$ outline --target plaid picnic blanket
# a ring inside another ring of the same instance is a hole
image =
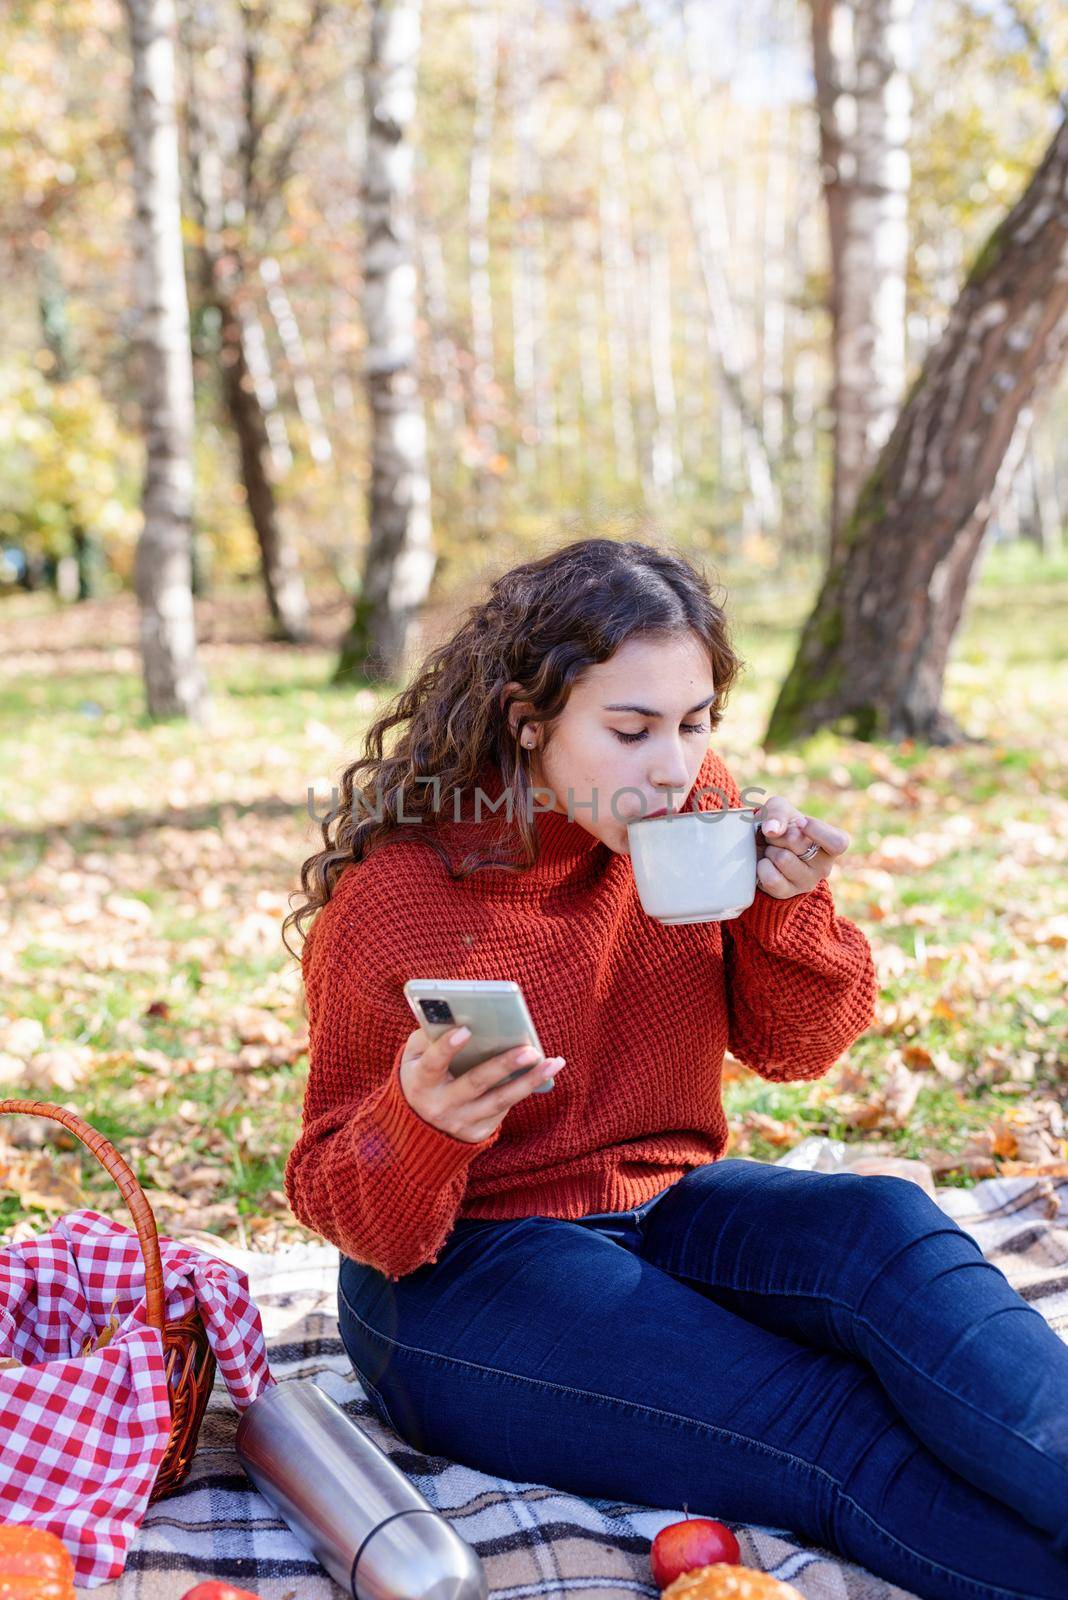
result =
[[[658,1592],[650,1577],[649,1546],[660,1528],[683,1517],[683,1513],[576,1497],[544,1485],[513,1484],[439,1457],[422,1456],[377,1419],[339,1339],[336,1313],[339,1254],[331,1245],[295,1246],[271,1255],[226,1248],[226,1256],[244,1269],[261,1316],[274,1378],[310,1377],[356,1421],[478,1553],[485,1567],[490,1594],[554,1597],[573,1589],[589,1600],[656,1599]],[[121,1579],[93,1590],[94,1600],[177,1600],[196,1583],[215,1577],[254,1591],[265,1600],[336,1600],[343,1593],[251,1485],[232,1446],[239,1415],[218,1382],[206,1413],[190,1475],[181,1490],[149,1508]],[[983,1180],[970,1190],[938,1188],[937,1201],[978,1243],[1019,1292],[1068,1341],[1068,1179],[1020,1177]],[[820,1547],[800,1543],[785,1530],[734,1524],[743,1562],[794,1584],[807,1600],[915,1600],[907,1592]]]

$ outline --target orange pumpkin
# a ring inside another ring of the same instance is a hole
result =
[[[72,1558],[60,1539],[49,1531],[20,1524],[0,1525],[0,1600],[77,1600],[73,1582],[74,1566]]]

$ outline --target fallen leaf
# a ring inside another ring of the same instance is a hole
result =
[[[758,1133],[767,1141],[776,1146],[793,1144],[796,1140],[799,1131],[795,1122],[781,1120],[765,1114],[751,1111],[744,1117],[744,1126],[751,1131]]]
[[[105,1325],[95,1337],[86,1341],[81,1350],[81,1355],[85,1356],[107,1346],[112,1340],[119,1329],[120,1321],[117,1313],[118,1297],[112,1303],[111,1315]]]
[[[6,1163],[0,1151],[0,1184],[12,1190],[23,1206],[29,1209],[61,1213],[84,1206],[85,1199],[80,1179],[80,1161],[76,1158],[72,1161],[54,1158],[46,1154],[18,1155]]]
[[[280,1045],[286,1042],[290,1032],[286,1023],[273,1013],[262,1008],[238,1005],[232,1009],[231,1020],[243,1044]]]
[[[24,1084],[34,1095],[49,1097],[54,1090],[71,1091],[90,1074],[93,1063],[93,1051],[87,1046],[68,1045],[39,1051],[27,1060],[24,1070]]]
[[[905,1127],[920,1090],[925,1084],[921,1074],[909,1070],[902,1059],[900,1052],[892,1052],[886,1081],[876,1094],[865,1100],[847,1094],[835,1097],[834,1106],[841,1118],[851,1125],[860,1128]]]
[[[1059,1177],[1068,1177],[1068,1160],[1037,1163],[1010,1160],[1003,1163],[999,1170],[1006,1175],[1042,1175],[1048,1178]],[[1047,1210],[1047,1215],[1056,1216],[1059,1208],[1056,1194],[1051,1187],[1048,1195],[1053,1201],[1053,1211]]]
[[[104,902],[104,910],[113,916],[127,922],[145,927],[149,926],[153,920],[152,908],[142,900],[132,897],[112,894]]]
[[[21,1017],[7,1020],[0,1027],[0,1050],[16,1057],[25,1058],[44,1046],[45,1038],[43,1026],[36,1018]]]

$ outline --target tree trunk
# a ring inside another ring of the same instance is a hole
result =
[[[510,93],[514,117],[514,175],[515,219],[511,264],[513,343],[513,378],[516,395],[517,428],[516,463],[521,478],[536,477],[539,486],[544,482],[548,451],[555,448],[556,417],[549,385],[546,342],[544,233],[539,218],[541,203],[541,174],[538,153],[542,111],[538,98],[540,76],[538,36],[525,6],[516,20],[517,39],[512,59]]]
[[[141,419],[148,449],[143,495],[144,524],[135,555],[135,584],[140,610],[140,635],[148,712],[153,719],[180,715],[200,720],[208,710],[206,689],[198,663],[191,577],[193,390],[188,306],[182,252],[178,138],[175,114],[175,20],[173,0],[126,0],[133,62],[130,137],[134,171],[136,282]]]
[[[532,311],[535,334],[534,393],[536,422],[541,463],[549,467],[548,492],[542,491],[543,505],[552,506],[559,502],[563,478],[563,466],[560,451],[559,409],[552,346],[552,326],[549,307],[549,235],[546,223],[546,201],[547,187],[541,151],[542,107],[540,95],[545,47],[543,34],[534,27],[530,47],[531,73],[530,86],[533,116],[525,159],[529,160],[531,181],[530,222]]]
[[[1034,472],[1037,513],[1041,526],[1045,553],[1052,555],[1064,545],[1064,519],[1058,494],[1056,471],[1056,459],[1052,439],[1039,433],[1032,439],[1031,454]]]
[[[1028,408],[1021,416],[1020,431],[1022,435],[1019,453],[1019,464],[1011,485],[1011,494],[1005,497],[1013,502],[1016,520],[1016,537],[1033,543],[1044,557],[1053,556],[1056,521],[1049,516],[1049,503],[1043,494],[1036,452],[1036,438],[1033,415]]]
[[[1022,197],[987,240],[843,532],[840,555],[831,565],[769,722],[762,748],[772,749],[827,726],[862,739],[916,739],[947,745],[968,737],[940,706],[946,661],[993,504],[1014,464],[1010,448],[1024,408],[1038,408],[1063,367],[1068,334],[1068,127],[1064,122]]]
[[[79,525],[73,528],[72,535],[77,575],[77,600],[81,602],[99,597],[102,592],[102,577],[106,562],[99,539]]]
[[[581,447],[578,454],[582,504],[588,504],[594,493],[594,486],[602,481],[604,454],[602,443],[604,389],[601,366],[603,343],[601,335],[603,300],[597,289],[595,276],[600,247],[596,221],[584,215],[573,222],[570,235],[576,262],[577,310],[578,333],[575,363],[578,369],[580,430]]]
[[[767,537],[778,533],[781,519],[781,503],[759,422],[744,389],[740,329],[724,261],[729,240],[722,184],[719,175],[698,161],[689,141],[679,104],[679,88],[662,57],[656,57],[652,74],[655,107],[662,133],[672,156],[693,239],[705,309],[703,331],[713,374],[720,387],[724,407],[718,424],[721,438],[729,425],[736,428],[747,488],[743,511],[747,534],[760,529]],[[687,68],[692,71],[692,61],[688,55]]]
[[[601,237],[602,280],[608,331],[607,345],[616,476],[618,484],[629,485],[641,478],[632,404],[631,343],[632,258],[623,199],[625,164],[622,146],[623,117],[617,105],[606,100],[596,108],[596,120],[600,135],[598,200]]]
[[[420,269],[419,276],[423,293],[422,305],[430,367],[434,379],[433,414],[435,438],[443,445],[450,459],[454,459],[460,442],[469,438],[461,358],[451,331],[446,268],[441,240],[428,217],[422,215],[416,225]]]
[[[259,267],[260,277],[266,287],[268,306],[289,367],[297,407],[307,433],[309,450],[314,461],[320,464],[333,458],[333,448],[324,420],[317,389],[298,320],[285,287],[280,264],[275,257],[268,256],[261,261]]]
[[[215,297],[222,321],[220,329],[222,372],[225,398],[238,441],[242,477],[250,515],[259,545],[265,589],[276,638],[291,643],[305,642],[310,635],[307,599],[295,547],[283,530],[278,513],[275,490],[267,469],[270,449],[265,413],[249,369],[245,331],[233,301],[217,293]]]
[[[35,253],[38,304],[43,340],[53,360],[46,370],[47,379],[54,384],[64,384],[73,377],[75,363],[65,288],[57,264],[51,240],[47,240],[42,248]],[[97,534],[75,522],[71,527],[72,557],[76,579],[71,599],[81,602],[100,596],[106,563],[105,552]]]
[[[367,336],[365,367],[372,417],[372,472],[369,511],[369,538],[361,587],[335,675],[337,681],[359,676],[372,681],[396,681],[402,673],[411,614],[426,601],[436,562],[432,547],[425,416],[418,391],[415,340],[416,305],[411,213],[412,150],[409,129],[415,110],[421,20],[419,0],[373,0],[365,101],[368,123],[364,188],[364,314]]]
[[[480,537],[487,538],[494,528],[499,500],[498,442],[497,429],[499,382],[496,371],[490,264],[490,240],[489,229],[492,187],[492,156],[497,84],[499,26],[496,0],[477,0],[471,9],[475,104],[468,181],[468,276],[472,354],[471,403],[478,456],[475,486],[477,524]]]
[[[905,61],[913,0],[812,0],[812,28],[823,181],[830,235],[830,308],[833,326],[834,463],[831,524],[831,559],[864,480],[891,431],[905,388],[906,275],[908,258],[909,137],[912,101]]]
[[[651,478],[653,494],[658,504],[674,495],[680,467],[677,444],[677,407],[672,358],[673,336],[670,260],[667,244],[660,230],[653,230],[649,240],[647,289],[649,342],[652,392],[656,418],[651,441]]]
[[[67,309],[67,298],[51,239],[47,238],[45,244],[33,254],[36,267],[38,305],[43,339],[53,358],[47,373],[48,378],[55,383],[64,383],[73,376],[74,365],[71,332]]]
[[[287,421],[281,406],[263,323],[251,302],[250,273],[246,273],[244,265],[231,256],[223,255],[224,270],[216,279],[222,301],[218,308],[224,324],[231,323],[231,335],[240,338],[240,355],[248,393],[254,398],[259,410],[268,453],[264,460],[264,474],[270,484],[280,481],[293,469],[294,461]]]
[[[790,161],[789,134],[790,108],[788,104],[769,108],[767,132],[767,169],[762,194],[760,300],[761,328],[761,428],[769,458],[779,463],[782,476],[784,463],[784,388],[787,305],[789,296],[787,251]]]
[[[264,586],[275,638],[298,644],[310,637],[308,602],[296,550],[279,516],[270,462],[278,473],[293,465],[287,432],[271,374],[263,328],[249,310],[243,310],[242,262],[236,249],[223,247],[224,191],[219,135],[202,111],[195,83],[196,41],[189,36],[186,57],[190,88],[187,115],[192,206],[200,227],[200,274],[203,299],[217,310],[220,320],[219,351],[223,396],[237,438],[242,482],[259,550]]]

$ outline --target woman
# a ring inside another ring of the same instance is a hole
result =
[[[959,1226],[916,1185],[893,1177],[810,1173],[723,1155],[729,1137],[719,1091],[725,1049],[772,1082],[820,1078],[873,1020],[876,986],[870,947],[858,927],[836,914],[827,879],[851,842],[843,830],[773,794],[762,807],[756,900],[731,921],[666,927],[642,912],[627,855],[627,820],[658,810],[742,804],[738,782],[708,745],[741,665],[705,579],[682,557],[639,542],[581,539],[502,575],[368,733],[368,755],[348,766],[319,851],[301,872],[306,901],[286,923],[315,919],[302,954],[310,1032],[310,1069],[301,1130],[284,1177],[293,1213],[339,1247],[339,1325],[354,1367],[385,1422],[414,1446],[511,1480],[544,1482],[570,1492],[788,1528],[925,1597],[1044,1600],[1068,1596],[1068,1349]],[[447,1066],[462,1039],[430,1043],[412,1023],[401,988],[408,978],[516,979],[551,1058],[534,1073],[511,1051],[454,1080]]]

